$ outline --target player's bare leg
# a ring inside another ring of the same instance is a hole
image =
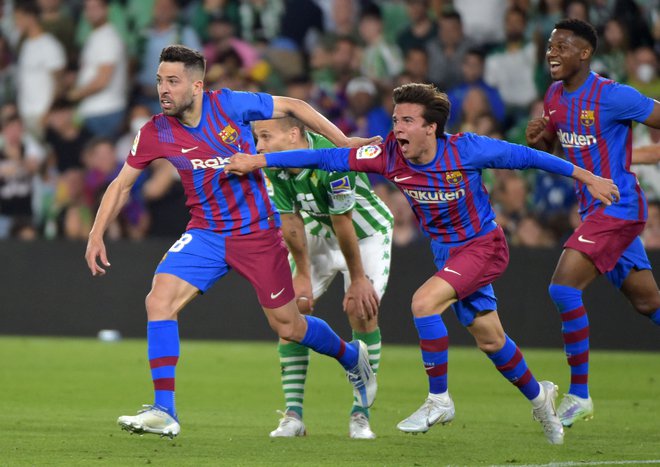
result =
[[[622,284],[621,291],[627,298],[638,313],[648,317],[656,324],[660,325],[660,291],[651,270],[646,269],[642,270],[638,270],[632,269]]]
[[[556,386],[548,381],[538,382],[528,368],[522,353],[513,340],[506,335],[500,321],[496,311],[491,311],[478,314],[471,325],[466,328],[473,335],[479,349],[486,353],[501,374],[517,387],[532,404],[534,418],[542,424],[545,436],[551,444],[563,444],[563,428],[555,410]]]
[[[447,380],[447,366],[448,344],[447,330],[440,314],[456,301],[456,293],[449,283],[439,277],[433,276],[424,283],[414,294],[411,306],[416,327],[419,335],[422,358],[429,381],[429,392],[422,406],[396,426],[400,431],[411,433],[425,433],[432,426],[437,423],[446,424],[453,420],[455,413],[454,405],[448,391]]]
[[[562,333],[567,360],[571,370],[571,382],[568,393],[563,398],[558,409],[558,413],[563,425],[569,427],[578,419],[590,419],[593,414],[593,403],[590,396],[588,386],[589,362],[589,326],[588,317],[582,299],[582,291],[600,274],[593,263],[585,254],[567,247],[563,252],[553,275],[549,289],[550,295],[560,313],[562,321]]]
[[[117,423],[125,430],[137,434],[150,433],[172,438],[178,435],[180,431],[174,400],[175,380],[175,369],[179,358],[178,313],[199,293],[198,289],[185,281],[171,274],[155,274],[152,284],[152,288],[146,299],[148,322],[148,353],[154,387],[155,399],[153,405],[146,405],[136,416],[120,416]]]

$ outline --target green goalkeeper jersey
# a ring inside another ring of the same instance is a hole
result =
[[[383,233],[392,229],[393,216],[382,200],[373,192],[366,174],[353,172],[328,172],[316,169],[303,169],[299,174],[294,174],[285,169],[264,169],[267,179],[268,193],[280,213],[292,213],[299,212],[303,218],[307,232],[312,235],[326,237],[334,236],[330,215],[337,215],[352,211],[352,221],[359,240],[368,237],[377,232]],[[315,149],[335,147],[330,141],[319,135],[307,132],[309,147]]]

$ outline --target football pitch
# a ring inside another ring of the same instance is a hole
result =
[[[451,425],[433,427],[427,434],[415,436],[398,432],[395,424],[420,406],[428,390],[418,348],[411,346],[384,346],[379,375],[379,392],[371,417],[377,440],[352,440],[348,438],[348,414],[353,397],[340,365],[326,357],[312,356],[306,390],[305,415],[308,437],[293,439],[269,439],[268,434],[279,422],[275,410],[283,408],[276,343],[183,341],[177,373],[177,403],[183,432],[174,441],[151,435],[139,436],[120,431],[115,421],[119,415],[134,414],[141,404],[153,402],[144,340],[130,339],[111,344],[91,339],[0,337],[0,353],[3,357],[0,380],[0,465],[75,465],[268,466],[272,465],[307,466],[325,465],[376,466],[487,466],[660,465],[660,353],[592,351],[591,387],[595,405],[595,418],[568,429],[563,446],[548,445],[539,424],[531,419],[530,405],[514,387],[504,380],[477,348],[449,348],[449,387],[456,405],[456,418]],[[539,379],[549,379],[560,385],[560,393],[567,390],[568,372],[561,350],[524,350],[529,366]]]

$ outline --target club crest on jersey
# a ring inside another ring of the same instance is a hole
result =
[[[363,146],[359,148],[356,154],[357,159],[373,159],[381,154],[381,147],[374,145],[370,145],[368,146]]]
[[[593,110],[581,110],[580,115],[580,121],[582,125],[589,127],[593,125],[595,121],[595,117],[594,112]]]
[[[226,125],[219,133],[220,138],[221,137],[222,141],[228,144],[233,144],[236,140],[238,136],[237,130],[230,125]]]
[[[448,183],[455,185],[460,183],[463,179],[463,174],[459,171],[450,171],[445,174],[445,177]]]
[[[141,131],[139,129],[134,139],[130,153],[133,156],[135,156],[139,142]]]

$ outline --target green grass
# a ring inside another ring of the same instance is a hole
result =
[[[325,357],[313,356],[306,394],[305,419],[308,430],[307,438],[270,440],[267,434],[277,425],[276,409],[283,408],[275,343],[184,341],[177,376],[177,400],[183,432],[175,441],[151,436],[132,436],[119,430],[115,422],[118,415],[134,413],[142,403],[152,402],[151,386],[146,359],[146,343],[142,340],[126,340],[115,344],[86,339],[56,339],[4,337],[0,339],[0,414],[0,465],[147,465],[197,466],[204,465],[257,466],[284,465],[428,466],[447,465],[518,465],[569,462],[605,462],[660,459],[660,356],[656,353],[593,352],[591,385],[596,407],[596,419],[568,429],[564,446],[551,446],[545,441],[539,424],[531,420],[530,407],[523,397],[493,369],[490,361],[474,348],[450,348],[450,388],[457,407],[457,419],[449,426],[434,427],[427,435],[411,436],[396,431],[395,424],[418,407],[428,390],[417,347],[385,346],[381,365],[378,400],[372,411],[372,427],[379,437],[373,441],[356,441],[347,438],[348,413],[353,395],[339,365]],[[526,350],[527,362],[539,378],[554,380],[564,391],[569,377],[560,349],[550,351]]]

